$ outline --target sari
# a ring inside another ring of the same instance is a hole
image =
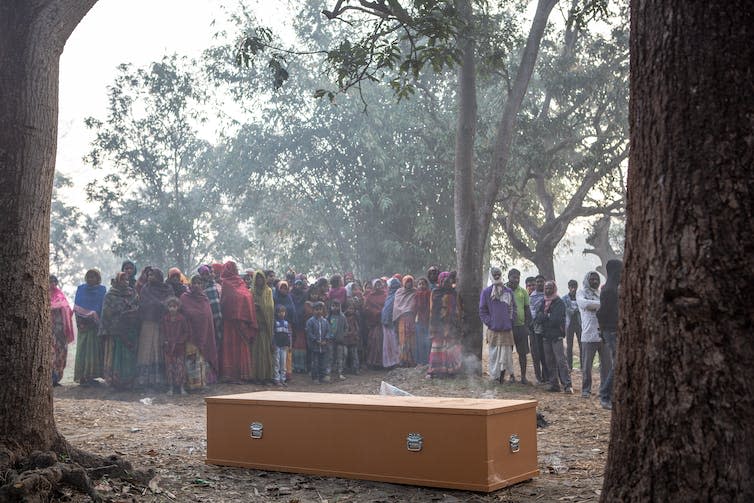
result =
[[[460,342],[460,307],[459,298],[454,288],[449,284],[448,273],[444,272],[440,276],[440,285],[432,292],[430,308],[430,336],[432,342],[429,359],[428,375],[433,377],[442,376],[452,376],[461,370],[462,364],[462,350]]]
[[[301,285],[295,285],[290,295],[294,304],[296,312],[296,316],[293,325],[292,358],[292,371],[298,373],[308,373],[308,354],[305,330],[305,324],[311,313],[306,311],[305,305],[308,291]]]
[[[101,284],[91,286],[87,284],[82,284],[77,289],[74,304],[74,310],[78,332],[74,372],[74,381],[86,385],[95,379],[103,376],[103,353],[101,341],[98,335],[99,324],[104,297],[107,289]]]
[[[137,315],[137,308],[135,291],[127,285],[128,278],[123,285],[117,283],[106,293],[104,300],[99,334],[103,341],[104,351],[104,377],[107,383],[116,389],[131,389],[136,378],[137,350],[139,334],[139,319]]]
[[[56,285],[50,289],[51,314],[53,345],[53,356],[52,373],[53,385],[58,385],[63,376],[67,360],[68,350],[68,344],[74,341],[73,312],[62,290]]]
[[[414,287],[409,289],[405,286],[410,280],[413,284],[413,277],[407,275],[403,280],[404,286],[396,291],[393,309],[393,322],[395,326],[398,338],[399,354],[399,364],[404,367],[412,367],[416,365],[415,353],[416,325],[415,327],[416,309],[416,297],[417,291]]]
[[[429,355],[431,347],[431,341],[429,335],[429,326],[430,304],[431,291],[427,289],[425,290],[417,290],[415,299],[416,313],[416,351],[415,355],[417,363],[424,365],[429,363]]]
[[[188,323],[190,336],[187,341],[185,350],[186,384],[187,389],[199,389],[215,382],[218,370],[217,353],[213,315],[209,300],[203,291],[193,289],[181,296],[181,311]]]
[[[390,368],[396,366],[400,360],[400,350],[395,325],[393,321],[393,310],[396,292],[400,287],[400,281],[396,278],[391,278],[388,282],[388,292],[386,300],[381,313],[381,321],[383,333],[382,364],[383,368]]]
[[[157,278],[155,283],[148,283],[142,287],[139,299],[139,316],[142,322],[139,336],[137,356],[137,375],[136,380],[138,385],[144,387],[158,386],[164,384],[165,380],[164,370],[163,335],[160,330],[160,323],[166,311],[164,301],[174,293],[172,287],[163,281],[163,273],[158,269],[152,269],[153,276]]]
[[[222,274],[221,306],[223,325],[223,335],[220,359],[220,379],[225,382],[237,382],[252,380],[252,345],[257,336],[258,327],[253,297],[243,280],[239,275],[236,263],[230,261],[225,264]]]
[[[258,327],[258,333],[252,346],[253,366],[253,375],[255,380],[262,382],[272,381],[274,376],[274,366],[273,347],[272,343],[275,321],[274,303],[272,289],[266,284],[266,275],[260,270],[255,273],[253,281],[254,295],[253,295]],[[260,277],[264,280],[258,287],[257,282]]]
[[[365,296],[363,309],[365,329],[367,333],[366,364],[375,367],[382,367],[383,360],[382,356],[383,344],[383,330],[381,322],[381,315],[386,299],[386,295],[385,290],[373,290]]]

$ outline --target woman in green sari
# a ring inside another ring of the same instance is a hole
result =
[[[253,369],[254,379],[261,384],[273,383],[274,362],[272,342],[275,318],[274,317],[274,303],[272,289],[267,285],[265,273],[260,270],[254,274],[253,291],[253,297],[259,330],[252,347]]]

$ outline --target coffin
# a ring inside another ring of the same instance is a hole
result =
[[[207,463],[279,471],[488,492],[534,477],[538,474],[536,438],[536,401],[366,395],[265,391],[207,398]]]

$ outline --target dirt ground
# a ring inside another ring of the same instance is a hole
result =
[[[308,376],[295,374],[287,390],[341,393],[378,393],[382,380],[418,396],[535,399],[549,426],[538,429],[538,455],[540,475],[532,480],[488,494],[383,483],[205,465],[206,449],[206,411],[203,397],[266,390],[272,387],[251,385],[216,385],[201,393],[186,396],[117,392],[105,386],[83,388],[68,381],[55,389],[55,414],[58,428],[74,446],[102,455],[121,454],[137,468],[152,468],[156,475],[148,487],[137,487],[121,481],[101,480],[97,488],[109,501],[138,502],[339,502],[466,501],[487,502],[570,501],[575,502],[598,501],[608,446],[610,412],[601,409],[595,393],[590,400],[580,397],[581,374],[576,368],[572,374],[576,394],[552,393],[540,386],[492,383],[487,377],[459,377],[454,379],[428,380],[424,378],[425,367],[386,371],[367,371],[344,381],[323,385],[312,384]],[[60,501],[88,501],[85,497],[70,491]],[[595,367],[593,391],[599,387],[599,372]]]

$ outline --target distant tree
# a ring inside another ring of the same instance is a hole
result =
[[[121,64],[117,77],[109,90],[108,118],[104,121],[89,117],[85,123],[97,134],[86,160],[93,168],[106,172],[103,176],[90,183],[87,188],[88,198],[99,205],[101,219],[116,231],[112,252],[119,256],[126,256],[146,265],[176,266],[186,270],[216,252],[215,239],[217,232],[212,223],[222,204],[213,174],[217,167],[217,159],[213,146],[201,137],[199,130],[206,120],[207,90],[191,70],[192,62],[170,55],[144,69]]]
[[[81,248],[93,241],[96,236],[95,226],[90,216],[84,214],[78,207],[68,204],[60,198],[60,189],[71,187],[73,184],[69,177],[56,172],[53,184],[50,225],[50,271],[58,276],[61,283],[70,283],[81,278],[75,276],[81,269],[75,261],[75,257]]]

